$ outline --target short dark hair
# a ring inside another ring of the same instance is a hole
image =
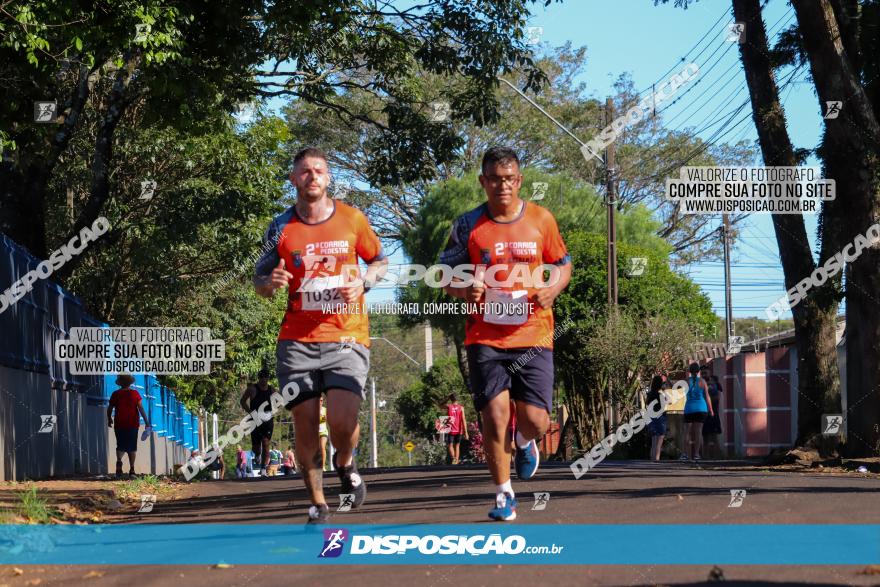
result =
[[[650,392],[656,392],[663,388],[664,383],[663,376],[658,374],[653,377],[650,386]]]
[[[450,393],[448,397],[448,401],[453,402],[457,401],[457,397],[454,393]]]
[[[485,173],[486,167],[495,164],[513,162],[519,167],[519,160],[515,151],[507,147],[498,147],[492,147],[485,152],[482,159],[481,168],[481,172]]]
[[[264,368],[258,372],[258,378],[268,378],[271,376],[271,372],[268,369]]]
[[[322,159],[327,163],[327,157],[325,152],[321,149],[317,147],[311,147],[306,147],[298,151],[293,158],[293,168],[303,159],[307,157],[318,158]]]

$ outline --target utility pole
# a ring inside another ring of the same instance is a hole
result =
[[[425,371],[429,372],[433,364],[432,341],[432,330],[429,322],[425,322],[424,327],[425,349]]]
[[[613,142],[607,147],[604,160],[597,153],[593,153],[584,142],[550,114],[513,84],[500,76],[496,79],[508,86],[580,145],[582,154],[588,162],[592,158],[599,160],[606,169],[607,177],[608,229],[608,245],[607,249],[608,257],[608,302],[609,308],[616,308],[618,300],[617,274],[616,227],[615,221],[616,189],[615,147]],[[612,388],[609,380],[608,399],[606,408],[606,422],[609,426],[606,433],[612,429],[612,423],[613,409],[611,404]],[[608,97],[605,104],[605,114],[606,126],[612,122],[614,113],[612,99]]]
[[[606,179],[607,225],[607,290],[609,314],[617,311],[618,296],[617,275],[616,223],[615,215],[616,189],[615,146],[613,141],[606,147],[605,156]],[[613,399],[613,378],[609,377],[608,386],[608,412],[609,434],[616,426],[617,406]],[[606,127],[614,120],[614,109],[612,99],[608,97],[605,104],[605,122]]]
[[[333,463],[333,459],[334,449],[332,441],[328,436],[328,445],[329,455],[328,453],[329,459],[329,469],[331,472],[335,470]]]
[[[656,120],[656,84],[652,84],[652,118]]]
[[[609,307],[616,307],[618,302],[617,271],[616,230],[615,212],[616,198],[616,188],[615,145],[612,141],[606,148],[605,156],[606,170],[607,212],[607,233],[608,301]],[[614,119],[614,108],[612,100],[609,96],[606,100],[605,112],[606,126]]]
[[[371,465],[374,469],[378,467],[377,440],[377,432],[376,425],[377,421],[376,406],[376,390],[375,377],[371,377],[371,382],[371,461]]]
[[[731,344],[731,340],[733,333],[732,298],[730,268],[730,233],[729,215],[723,214],[723,223],[721,231],[723,246],[724,272],[725,302],[726,342],[727,349]]]
[[[610,306],[617,306],[617,283],[616,232],[613,208],[616,202],[616,172],[614,159],[615,153],[613,141],[606,149],[606,156],[604,160],[597,154],[587,149],[585,143],[544,109],[509,81],[499,76],[497,79],[508,86],[580,145],[582,153],[587,161],[593,156],[604,165],[607,171],[609,214],[608,231],[609,241],[608,248],[609,282],[608,287],[609,291],[608,296]],[[613,119],[613,106],[611,98],[607,98],[605,108],[606,127]],[[613,283],[610,281],[613,274]],[[613,236],[614,241],[610,240]]]

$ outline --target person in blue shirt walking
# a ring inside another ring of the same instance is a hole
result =
[[[708,386],[705,380],[700,375],[700,368],[698,363],[694,362],[689,366],[688,390],[684,410],[684,418],[687,430],[687,447],[688,457],[692,462],[701,460],[702,440],[702,427],[708,415],[715,416],[709,395]]]

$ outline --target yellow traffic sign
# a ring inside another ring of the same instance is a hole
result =
[[[415,448],[415,444],[412,441],[408,441],[404,444],[404,448],[409,452],[413,452],[411,451]]]

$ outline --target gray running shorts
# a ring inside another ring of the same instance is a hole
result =
[[[365,397],[364,389],[369,368],[370,349],[358,343],[343,346],[338,343],[310,343],[291,340],[279,340],[276,347],[277,373],[280,388],[283,390],[288,383],[293,382],[299,387],[299,394],[285,406],[289,409],[307,400],[318,397],[329,389],[336,388],[346,389],[358,395],[362,401]]]

